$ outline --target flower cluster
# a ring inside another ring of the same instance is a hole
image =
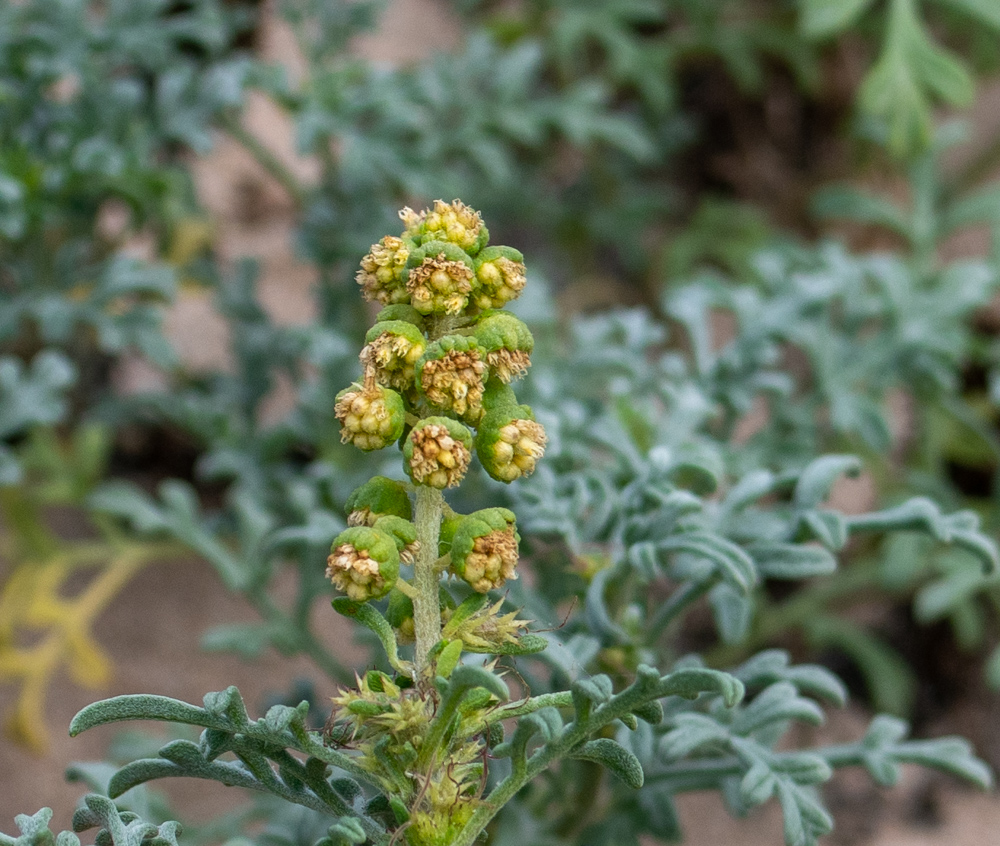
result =
[[[402,210],[403,233],[383,238],[362,261],[357,280],[365,297],[383,304],[361,350],[362,378],[337,396],[334,408],[344,440],[366,451],[399,444],[406,482],[377,476],[358,488],[347,501],[348,527],[333,542],[326,575],[347,598],[334,602],[339,611],[368,620],[383,642],[392,641],[388,659],[399,675],[394,678],[374,671],[335,698],[331,737],[358,750],[358,762],[406,806],[395,819],[405,821],[407,842],[416,846],[446,846],[482,802],[487,716],[499,701],[484,689],[469,697],[444,735],[432,728],[441,708],[441,686],[462,662],[463,653],[526,654],[545,648],[545,640],[527,631],[528,621],[486,594],[517,578],[520,539],[512,511],[488,507],[463,516],[445,504],[443,491],[460,485],[476,455],[491,477],[507,483],[532,472],[546,445],[546,434],[528,406],[519,403],[511,383],[526,375],[534,343],[526,324],[502,308],[522,292],[526,277],[522,254],[507,246],[488,246],[489,234],[479,213],[458,201],[439,201],[424,211]],[[399,657],[399,648],[412,644],[413,661]],[[384,599],[384,614],[366,603]]]
[[[488,246],[489,233],[479,213],[457,200],[449,204],[439,200],[419,213],[406,207],[400,214],[406,229],[398,236],[385,236],[362,261],[357,277],[365,297],[385,305],[367,335],[360,356],[364,378],[338,395],[334,411],[342,426],[342,439],[364,450],[381,449],[398,440],[402,449],[404,470],[415,485],[443,489],[457,486],[468,470],[474,451],[489,475],[506,483],[532,472],[546,445],[546,434],[527,406],[518,403],[510,383],[526,374],[533,348],[532,334],[521,320],[501,309],[523,291],[526,276],[522,254],[508,246]],[[453,557],[450,570],[480,592],[497,587],[516,574],[517,538],[512,518],[503,540],[480,538],[461,561]],[[380,488],[361,497],[351,506],[351,525],[373,526],[375,510],[393,499],[392,514],[411,520],[411,508],[400,505],[406,494],[395,488],[390,498],[384,479]],[[367,582],[362,590],[360,565],[331,567],[331,579],[353,598],[371,589]]]
[[[357,689],[341,691],[333,700],[333,709],[327,728],[328,738],[357,749],[361,753],[356,760],[388,794],[395,796],[408,806],[407,841],[412,846],[439,846],[450,843],[482,801],[484,766],[480,743],[476,738],[482,731],[486,715],[497,702],[491,696],[465,710],[449,741],[430,749],[426,745],[435,713],[435,702],[415,689],[401,687],[385,674],[374,670],[357,679]],[[420,771],[424,774],[418,779],[407,778],[407,774]]]

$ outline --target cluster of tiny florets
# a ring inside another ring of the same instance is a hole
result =
[[[446,203],[442,200],[436,200],[432,208],[418,213],[407,207],[399,213],[407,229],[404,235],[416,240],[435,240],[453,243],[468,252],[477,252],[485,227],[480,213],[456,199],[451,203]]]
[[[402,447],[405,472],[414,485],[443,489],[458,486],[468,470],[476,450],[488,475],[507,482],[532,472],[546,445],[545,432],[526,406],[518,405],[510,384],[528,371],[533,342],[528,328],[502,308],[524,290],[526,278],[523,256],[512,247],[489,245],[489,233],[479,212],[460,202],[438,200],[420,212],[407,207],[399,213],[405,230],[382,238],[363,259],[356,278],[366,298],[384,304],[360,354],[363,380],[338,395],[334,410],[341,424],[341,439],[365,450],[385,447],[395,441]],[[505,527],[477,540],[465,564],[464,578],[478,590],[491,589],[514,577],[518,550]],[[366,572],[363,563],[349,568],[343,552],[331,568],[333,582],[351,595],[363,592],[349,587]],[[366,501],[350,510],[351,526],[375,526],[379,515]],[[397,552],[403,565],[413,560],[413,547],[400,539]]]
[[[348,543],[335,547],[327,561],[326,575],[336,587],[352,599],[362,601],[383,592],[384,580],[379,571],[379,562],[371,557],[367,550],[360,550]]]
[[[513,380],[523,377],[530,366],[530,356],[528,352],[521,350],[509,350],[503,348],[489,352],[485,358],[492,374],[505,383],[509,383]]]
[[[334,412],[341,424],[341,438],[343,442],[350,442],[364,450],[381,449],[399,437],[404,423],[404,413],[401,399],[398,394],[375,385],[346,390],[339,395],[335,403]]]
[[[362,261],[355,280],[361,285],[365,298],[387,304],[406,302],[408,296],[402,282],[405,267],[409,254],[409,248],[402,238],[387,236],[377,244],[372,246],[371,251]]]
[[[515,570],[519,554],[514,528],[510,526],[503,530],[494,531],[486,535],[475,539],[472,552],[466,557],[464,567],[464,577],[475,590],[482,593],[501,586],[506,580],[517,578]]]
[[[500,309],[523,291],[525,280],[524,258],[514,248],[488,245],[488,232],[479,213],[458,200],[448,203],[437,199],[431,207],[418,212],[406,207],[399,213],[406,229],[398,236],[386,236],[363,258],[357,279],[366,297],[386,305],[360,354],[365,383],[339,395],[334,411],[342,425],[342,439],[366,450],[381,448],[398,439],[402,445],[408,424],[434,416],[448,417],[476,430],[486,415],[486,388],[491,379],[505,386],[527,373],[533,341],[522,321]],[[417,436],[407,459],[406,473],[417,483],[448,488],[459,483],[471,458],[454,429],[449,433],[432,429]],[[493,437],[494,460],[483,464],[492,477],[507,481],[530,472],[544,449],[545,437],[540,425],[530,420],[529,432],[506,445]],[[508,416],[494,409],[491,425],[527,426],[521,410]]]
[[[377,381],[401,390],[407,388],[413,384],[415,373],[415,364],[424,350],[425,345],[414,343],[405,336],[383,333],[365,346],[360,357],[364,366],[372,368]]]
[[[438,424],[431,424],[414,431],[411,436],[413,449],[408,468],[415,482],[439,488],[452,487],[457,486],[467,471],[471,458],[470,450],[462,443],[454,438],[446,426]]]
[[[537,460],[544,454],[547,438],[543,427],[537,422],[530,420],[515,420],[500,429],[500,440],[497,447],[497,457],[502,463],[511,465],[519,471],[518,476],[533,473]]]
[[[448,507],[439,491],[460,485],[477,453],[485,473],[505,483],[532,472],[546,445],[546,434],[528,406],[519,403],[511,383],[527,373],[534,342],[526,325],[503,307],[522,293],[527,278],[522,254],[511,247],[492,245],[480,213],[461,202],[436,200],[431,208],[401,210],[404,232],[382,238],[362,260],[356,279],[365,298],[383,306],[364,339],[359,380],[338,394],[332,406],[344,441],[367,451],[399,444],[406,481],[377,475],[356,489],[346,501],[347,527],[334,539],[327,562],[326,578],[351,601],[336,600],[334,606],[352,618],[364,612],[383,640],[415,644],[412,662],[392,648],[387,656],[398,677],[372,670],[334,698],[327,742],[348,743],[358,754],[352,759],[405,809],[405,822],[394,832],[412,846],[449,846],[480,807],[487,774],[486,737],[496,734],[487,723],[499,700],[484,687],[465,698],[444,735],[431,730],[441,707],[440,682],[457,670],[464,652],[513,654],[519,646],[529,652],[525,619],[482,596],[517,578],[520,539],[513,512],[496,506],[461,515]],[[437,578],[460,580],[477,592],[459,603],[448,587]],[[384,611],[360,604],[384,599]]]
[[[424,259],[422,263],[410,271],[406,283],[406,290],[409,294],[411,304],[423,314],[438,313],[449,315],[458,315],[467,307],[472,290],[473,270],[461,261],[449,261],[444,252]]]
[[[440,358],[427,361],[421,369],[421,386],[425,395],[435,407],[463,418],[469,417],[477,418],[481,412],[484,389],[484,378],[487,367],[476,351],[464,352],[452,350]]]

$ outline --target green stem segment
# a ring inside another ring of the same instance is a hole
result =
[[[413,587],[416,593],[413,597],[415,640],[415,676],[418,681],[422,677],[427,666],[429,653],[441,636],[441,621],[439,587],[439,573],[435,565],[438,559],[439,536],[444,504],[443,494],[439,489],[419,484],[416,491],[416,505],[415,522],[419,547],[414,566]]]

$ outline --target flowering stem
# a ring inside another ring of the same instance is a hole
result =
[[[441,637],[441,626],[439,587],[439,574],[437,568],[440,526],[444,504],[443,495],[439,489],[424,485],[417,485],[415,522],[419,547],[414,566],[413,586],[416,592],[413,597],[415,640],[415,679],[420,680],[427,665],[429,652]]]

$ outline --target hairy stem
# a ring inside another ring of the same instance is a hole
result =
[[[420,484],[417,488],[415,521],[419,546],[414,566],[413,586],[416,592],[413,597],[415,640],[415,678],[420,680],[427,665],[429,652],[441,637],[441,624],[439,590],[439,576],[435,565],[438,558],[439,536],[444,503],[443,496],[439,489]]]

